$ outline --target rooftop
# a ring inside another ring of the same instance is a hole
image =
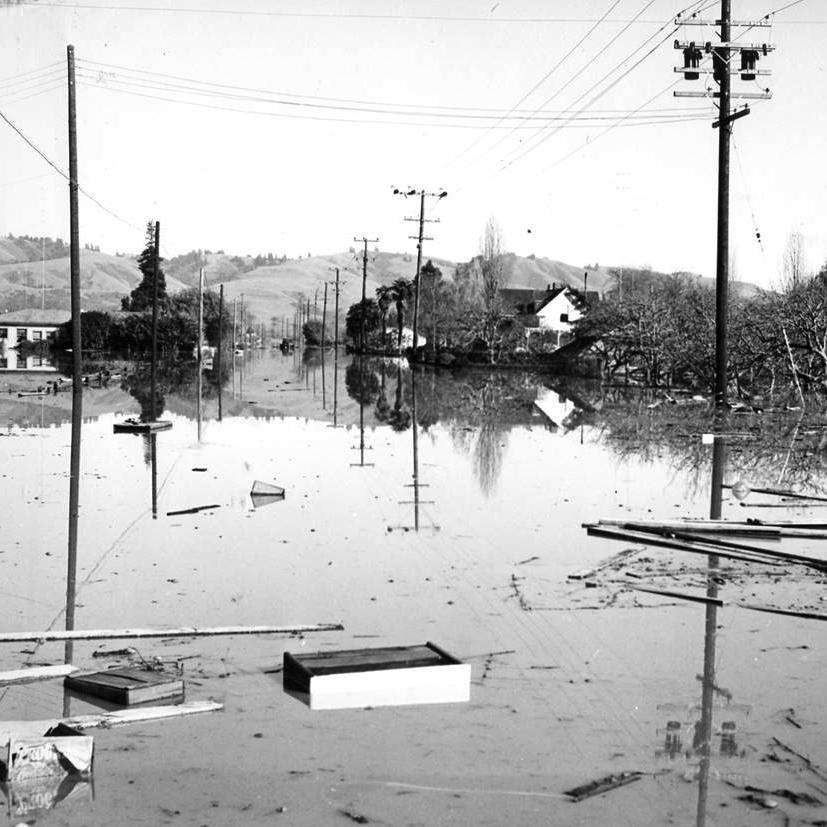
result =
[[[67,310],[41,309],[25,308],[0,314],[0,325],[52,326],[56,326],[66,323],[71,317],[71,313]]]

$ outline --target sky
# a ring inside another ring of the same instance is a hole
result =
[[[714,22],[720,3],[677,0],[168,0],[10,1],[0,0],[0,114],[0,214],[0,232],[68,238],[68,184],[9,123],[62,171],[68,171],[66,49],[72,43],[76,56],[81,241],[111,253],[140,251],[147,221],[161,221],[162,252],[167,257],[194,249],[224,250],[236,254],[319,255],[343,251],[365,236],[380,250],[414,252],[420,197],[394,196],[393,188],[448,194],[427,197],[424,255],[464,261],[478,253],[486,221],[496,219],[507,251],[543,256],[580,266],[649,266],[659,270],[715,274],[718,131],[710,127],[716,112],[709,97],[673,97],[673,91],[704,92],[711,80],[688,81],[673,70],[684,58],[672,41],[715,41],[714,25],[674,26],[675,14],[685,7]],[[827,259],[827,78],[825,72],[827,4],[814,0],[733,0],[733,20],[752,22],[773,11],[771,28],[732,29],[737,42],[772,44],[757,81],[733,80],[733,91],[754,93],[768,87],[773,99],[732,102],[752,111],[734,124],[731,166],[731,254],[733,277],[769,288],[778,283],[784,249],[791,232],[801,234],[807,268],[816,271]]]

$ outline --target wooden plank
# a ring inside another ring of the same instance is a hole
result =
[[[623,772],[610,775],[577,787],[563,792],[574,802],[578,802],[585,799],[636,781],[642,777],[642,772]]]
[[[78,671],[78,668],[70,664],[56,664],[56,665],[33,667],[0,672],[0,685],[4,685],[26,683],[66,676]]]
[[[322,623],[301,625],[271,626],[182,627],[162,629],[112,629],[57,631],[47,630],[36,632],[10,632],[0,633],[0,643],[81,640],[127,639],[181,637],[199,637],[229,635],[286,634],[290,635],[329,631],[341,631],[345,628],[339,623]]]
[[[626,528],[632,530],[661,529],[671,531],[690,531],[694,533],[701,533],[739,535],[765,539],[780,539],[781,535],[780,529],[768,526],[743,523],[730,523],[723,521],[689,520],[657,521],[627,520],[614,520],[600,519],[597,524]]]
[[[222,710],[223,704],[210,701],[198,701],[175,705],[168,705],[119,710],[103,713],[83,715],[61,719],[62,723],[81,730],[155,721]]]

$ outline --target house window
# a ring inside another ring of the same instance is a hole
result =
[[[8,337],[8,328],[4,327],[0,327],[0,339],[7,339]]]
[[[560,321],[566,323],[570,322],[569,321],[569,317],[568,313],[561,313],[560,316]]]
[[[17,330],[17,342],[21,342],[26,340],[27,336],[27,329],[24,327],[18,327]]]
[[[43,331],[41,330],[33,330],[32,335],[33,341],[41,341],[43,338]]]

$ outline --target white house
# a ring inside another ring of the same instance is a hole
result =
[[[535,311],[540,330],[550,330],[562,334],[570,334],[573,328],[573,324],[580,319],[586,306],[581,292],[575,290],[567,286],[562,286],[550,291]]]

